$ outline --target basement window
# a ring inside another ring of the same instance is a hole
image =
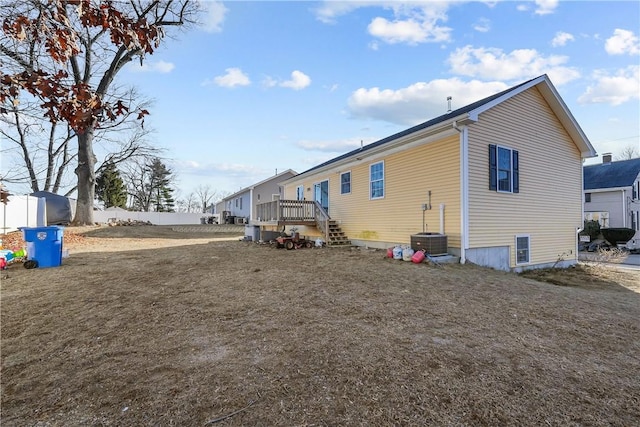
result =
[[[516,247],[516,264],[528,264],[530,261],[530,235],[516,235],[515,239]]]

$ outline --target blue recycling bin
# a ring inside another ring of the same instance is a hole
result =
[[[22,227],[23,236],[26,243],[27,255],[27,260],[36,260],[38,268],[54,267],[61,266],[62,259],[63,227],[57,226],[46,226],[44,227]]]

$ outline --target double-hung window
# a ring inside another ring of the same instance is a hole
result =
[[[340,182],[341,194],[347,194],[351,193],[351,172],[345,172],[340,174]]]
[[[516,235],[515,239],[516,247],[516,264],[526,264],[530,262],[530,239],[529,235]]]
[[[384,162],[379,162],[370,165],[370,199],[378,199],[384,197]]]
[[[519,193],[519,152],[508,148],[491,144],[489,148],[489,189],[493,191],[512,193]]]

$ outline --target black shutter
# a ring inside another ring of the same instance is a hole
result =
[[[513,182],[513,193],[519,193],[519,155],[518,151],[514,150],[513,149],[512,154]]]
[[[493,191],[497,191],[497,149],[496,145],[490,144],[489,147],[489,189]]]

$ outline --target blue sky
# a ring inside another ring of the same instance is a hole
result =
[[[152,142],[166,150],[164,155],[178,177],[179,197],[204,184],[219,192],[233,192],[290,168],[299,173],[362,144],[370,143],[446,112],[448,95],[455,109],[546,72],[599,154],[611,152],[616,156],[627,146],[640,147],[640,1],[543,1],[439,2],[410,2],[328,1],[324,2],[254,1],[204,2],[208,11],[201,27],[167,40],[164,46],[146,59],[144,65],[131,64],[118,76],[121,83],[132,84],[155,102],[144,125],[153,128]]]

